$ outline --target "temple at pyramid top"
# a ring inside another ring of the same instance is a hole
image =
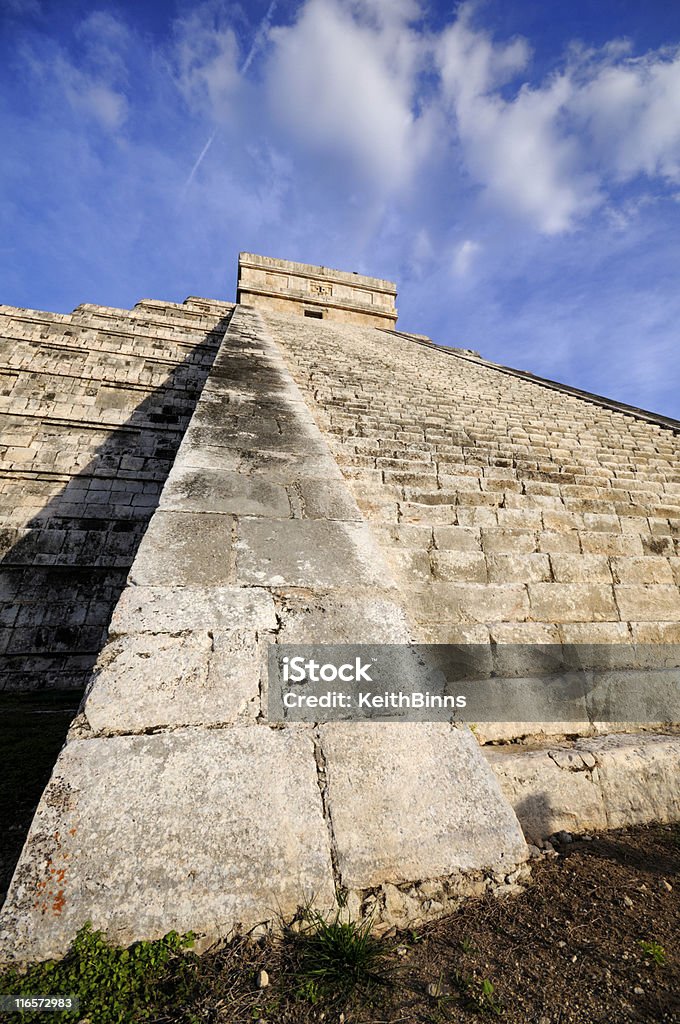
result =
[[[396,285],[390,281],[332,269],[243,252],[239,256],[237,294],[238,303],[305,317],[360,324],[364,326],[393,329],[397,321],[396,298]]]

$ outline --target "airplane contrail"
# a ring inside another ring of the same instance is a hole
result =
[[[253,59],[261,47],[267,32],[270,26],[273,15],[277,6],[278,0],[272,0],[269,7],[256,32],[250,50],[246,57],[240,70],[240,74],[246,74]]]
[[[272,0],[266,13],[255,33],[251,47],[240,69],[240,74],[245,75],[258,51],[262,45],[277,6],[278,0]],[[183,195],[185,195],[210,148],[215,137],[217,130],[216,128],[210,136],[194,164],[183,187]]]
[[[210,136],[194,164],[184,185],[183,191],[185,194],[191,184],[196,173],[207,153],[215,137],[217,129],[215,129]]]

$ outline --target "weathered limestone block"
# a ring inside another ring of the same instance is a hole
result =
[[[228,513],[235,515],[255,515],[277,517],[286,517],[292,514],[286,488],[281,483],[274,483],[262,477],[251,478],[241,473],[221,469],[219,460],[215,459],[215,468],[198,469],[181,465],[171,473],[165,486],[160,504],[161,509],[167,511],[180,510],[184,512]]]
[[[232,532],[232,517],[223,514],[158,511],[154,515],[137,553],[129,578],[131,584],[153,586],[198,586],[223,585],[229,583],[229,556]]]
[[[529,611],[529,603],[526,588],[520,584],[488,586],[484,584],[439,582],[435,581],[425,590],[416,593],[411,606],[413,615],[418,619],[458,623],[472,622],[487,623],[499,621],[521,621],[527,618]]]
[[[404,644],[410,641],[409,629],[401,605],[382,597],[358,597],[334,594],[305,597],[292,592],[279,595],[280,609],[280,628],[277,635],[278,642],[283,644],[306,643],[360,644],[365,643]]]
[[[264,520],[244,518],[239,521],[237,539],[234,545],[236,556],[235,580],[239,585],[308,587],[321,590],[340,588],[351,589],[362,586],[389,587],[392,581],[376,559],[376,545],[367,526],[362,523],[331,522],[320,520]]]
[[[559,583],[612,583],[612,576],[608,560],[605,556],[589,554],[555,554],[550,557],[554,578]]]
[[[111,642],[100,656],[83,709],[89,725],[96,734],[135,733],[146,729],[187,725],[224,725],[248,719],[254,722],[260,711],[261,677],[266,660],[264,645],[249,626],[241,629],[185,632],[181,634],[147,633],[126,635]]]
[[[439,724],[396,724],[351,722],[320,726],[319,732],[326,773],[327,799],[341,884],[350,889],[363,889],[385,882],[399,883],[482,869],[508,870],[526,859],[526,848],[516,820],[502,797],[492,773],[480,761],[480,751],[470,731]]]
[[[481,551],[481,529],[473,527],[468,528],[458,525],[451,526],[438,526],[434,528],[434,543],[436,548],[441,551],[449,550],[466,551]],[[418,529],[429,532],[428,527],[419,527]]]
[[[593,776],[595,771],[583,763],[573,770],[565,769],[552,758],[549,750],[515,752],[513,747],[484,748],[484,753],[497,776],[504,793],[514,808],[528,841],[542,839],[560,830],[574,832],[595,830],[606,826],[606,813],[601,787]]]
[[[110,628],[111,635],[142,632],[171,633],[186,630],[236,629],[245,622],[256,633],[276,630],[276,612],[273,597],[267,590],[253,587],[217,586],[211,587],[133,586],[125,589],[115,609]]]
[[[623,619],[634,621],[669,622],[673,621],[680,622],[680,587],[673,585],[622,585],[615,588],[616,599]]]
[[[64,748],[37,813],[7,901],[0,915],[0,959],[41,959],[63,954],[77,930],[89,919],[119,944],[161,936],[173,927],[181,933],[192,929],[213,939],[295,911],[299,904],[315,895],[318,907],[331,907],[334,901],[328,832],[323,814],[311,733],[307,728],[234,727],[224,730],[179,730],[169,733],[72,741]]]
[[[531,605],[530,617],[535,620],[555,623],[617,620],[619,616],[611,585],[583,583],[563,583],[559,584],[543,583],[533,583],[528,585]]]
[[[599,777],[606,814],[606,828],[617,828],[632,824],[654,821],[662,822],[677,821],[680,817],[680,787],[676,784],[680,776],[680,739],[676,736],[609,736],[597,741],[581,741],[578,746],[596,757],[599,767]]]
[[[547,554],[533,554],[525,553],[520,555],[510,554],[491,554],[487,556],[488,572],[489,583],[496,584],[519,582],[542,582],[551,580],[552,576],[551,567],[551,562]]]
[[[486,747],[484,753],[499,779],[503,791],[512,804],[529,840],[541,839],[561,830],[580,832],[621,827],[655,821],[672,821],[680,818],[680,793],[677,786],[669,783],[669,779],[677,780],[680,769],[680,738],[676,736],[634,736],[612,735],[600,738],[579,740],[571,747],[518,752],[512,747]]]
[[[458,582],[487,582],[487,566],[484,556],[481,552],[467,551],[449,551],[437,551],[432,554],[432,567],[434,578],[440,580]]]
[[[537,548],[538,541],[535,533],[524,530],[491,527],[482,529],[482,546],[485,553],[506,553],[516,555],[522,553],[533,553]]]

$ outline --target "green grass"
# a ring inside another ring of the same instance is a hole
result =
[[[389,981],[388,948],[385,942],[373,935],[371,919],[358,922],[349,919],[341,910],[328,917],[307,907],[303,913],[302,928],[297,932],[288,931],[288,941],[291,946],[298,993],[311,1002],[344,1000],[356,994],[371,999],[378,988]]]
[[[666,962],[666,952],[663,946],[655,941],[640,940],[639,944],[645,954],[652,959],[659,966],[663,966]]]
[[[0,994],[19,996],[51,995],[77,997],[80,1001],[78,1019],[87,1017],[98,1024],[129,1024],[133,1021],[144,1021],[156,1016],[163,1003],[173,1005],[190,994],[193,987],[193,968],[197,958],[184,952],[193,943],[193,936],[170,932],[163,939],[136,943],[128,948],[110,946],[100,931],[93,931],[88,923],[78,933],[66,957],[60,961],[48,961],[32,966],[24,973],[11,970],[0,975]],[[30,1011],[16,1015],[17,1022],[44,1019],[44,1014]],[[52,1020],[74,1020],[74,1014],[56,1012],[49,1015]]]

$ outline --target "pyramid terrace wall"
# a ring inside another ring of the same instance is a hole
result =
[[[0,690],[62,687],[82,690],[104,641],[109,620],[211,364],[232,305],[201,303],[178,305],[145,300],[129,311],[84,304],[69,316],[0,306]]]
[[[265,653],[270,642],[495,642],[583,639],[618,643],[633,652],[635,638],[660,642],[678,639],[678,440],[675,428],[525,379],[483,361],[375,329],[292,318],[239,306],[214,328],[218,350],[134,559],[87,693],[35,817],[0,917],[0,960],[34,959],[63,952],[80,925],[88,919],[122,943],[192,928],[206,942],[290,913],[314,891],[325,906],[341,895],[354,915],[370,914],[383,925],[412,923],[445,913],[467,894],[512,891],[528,874],[524,836],[545,837],[558,827],[589,828],[680,818],[680,740],[666,727],[651,735],[593,736],[489,747],[485,740],[516,739],[516,732],[480,736],[446,723],[271,725],[267,722]]]

